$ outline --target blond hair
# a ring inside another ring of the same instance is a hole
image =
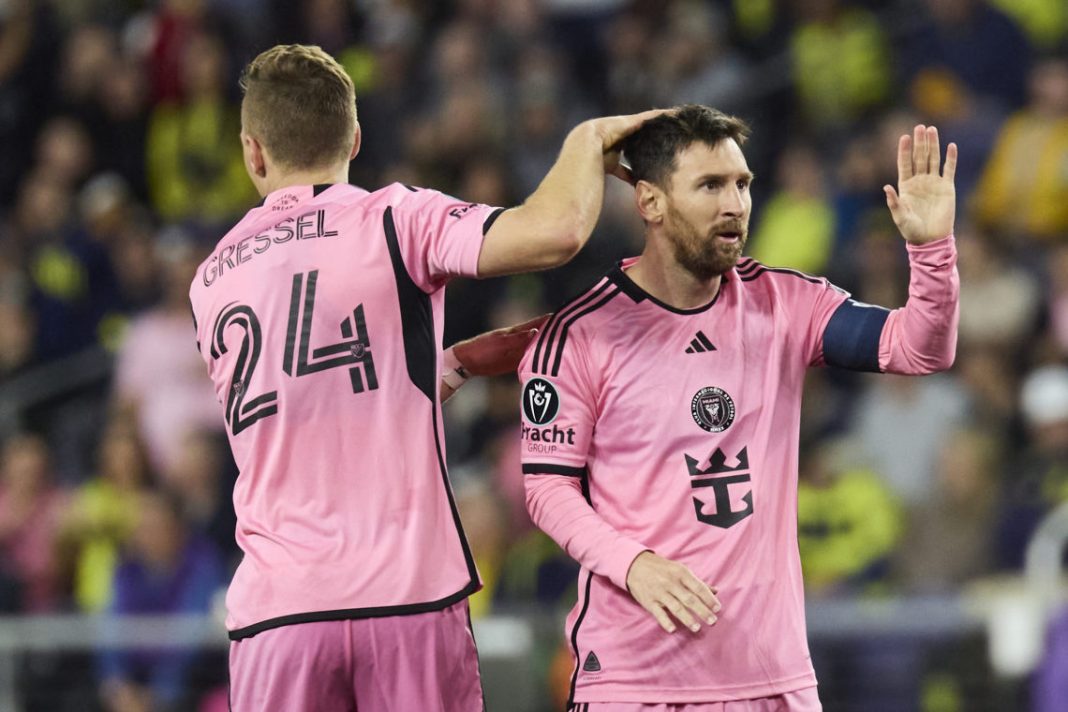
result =
[[[248,64],[241,76],[240,85],[243,91],[242,120],[244,130],[258,139],[274,160],[288,168],[305,169],[327,166],[348,158],[352,149],[356,123],[356,106],[353,82],[336,60],[318,46],[294,45],[278,45],[263,52]]]

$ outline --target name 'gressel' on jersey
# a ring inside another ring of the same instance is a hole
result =
[[[328,230],[325,224],[325,210],[320,209],[285,219],[262,232],[243,238],[234,244],[225,246],[209,258],[205,264],[202,277],[205,286],[210,286],[223,275],[227,268],[232,270],[249,261],[256,255],[264,253],[274,244],[281,244],[294,240],[304,240],[337,236],[338,230]],[[255,247],[249,244],[255,240]]]

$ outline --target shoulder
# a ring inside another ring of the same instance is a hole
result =
[[[529,354],[531,371],[536,374],[549,375],[558,375],[562,362],[575,360],[577,353],[579,358],[585,358],[605,323],[616,316],[615,304],[619,302],[617,298],[621,293],[618,286],[607,277],[602,277],[565,301],[552,315],[543,327]]]
[[[734,271],[738,280],[743,283],[757,283],[761,285],[772,285],[797,286],[803,283],[818,285],[824,285],[828,284],[826,279],[788,268],[767,266],[754,259],[747,257],[739,261]]]

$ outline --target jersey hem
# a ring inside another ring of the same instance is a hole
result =
[[[429,602],[388,606],[342,609],[291,614],[268,619],[251,625],[228,631],[228,636],[231,641],[246,639],[264,631],[285,626],[304,623],[420,614],[444,609],[475,593],[479,588],[478,580],[472,580],[469,584],[459,591],[447,597]]]
[[[817,686],[817,681],[813,672],[769,683],[728,688],[708,689],[695,688],[681,689],[630,689],[613,685],[613,689],[591,689],[580,684],[574,692],[574,703],[604,703],[681,704],[725,702],[765,698],[797,691]]]

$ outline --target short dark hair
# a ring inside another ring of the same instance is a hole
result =
[[[688,104],[644,122],[641,128],[626,138],[621,145],[623,155],[630,168],[630,172],[635,181],[642,180],[664,187],[665,181],[677,169],[677,155],[697,141],[713,146],[725,139],[732,139],[742,146],[750,134],[750,128],[743,120],[707,106]]]
[[[242,114],[245,129],[256,136],[278,162],[290,168],[306,169],[318,167],[349,158],[356,125],[356,106],[353,82],[334,58],[317,46],[278,45],[260,54],[245,68],[240,81],[244,94]]]

